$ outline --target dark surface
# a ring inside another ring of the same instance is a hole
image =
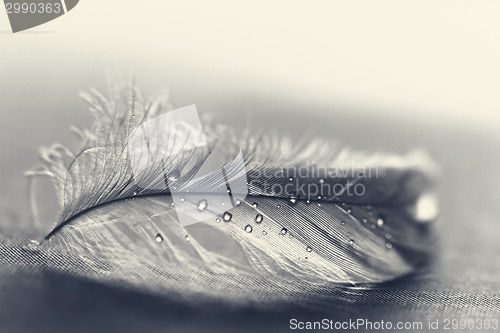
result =
[[[443,177],[439,188],[441,215],[436,227],[438,248],[431,266],[409,277],[368,290],[345,296],[345,300],[334,300],[320,309],[304,309],[299,307],[267,308],[258,306],[235,308],[213,303],[194,306],[184,304],[173,295],[165,298],[85,280],[45,269],[36,263],[36,256],[20,249],[32,237],[43,233],[32,226],[27,208],[26,182],[21,173],[35,162],[36,146],[56,141],[73,142],[66,129],[69,124],[89,124],[89,118],[84,111],[85,107],[76,97],[39,103],[37,113],[22,110],[41,95],[35,95],[32,100],[15,103],[19,98],[13,95],[8,103],[11,121],[1,123],[2,172],[0,196],[0,264],[0,332],[287,332],[290,318],[309,321],[325,318],[340,320],[363,318],[380,321],[422,321],[426,325],[429,320],[500,318],[500,220],[500,179],[498,172],[500,145],[497,133],[450,120],[431,121],[408,119],[403,116],[384,116],[338,110],[309,112],[304,106],[265,101],[250,105],[255,111],[247,113],[249,121],[239,126],[262,128],[274,128],[300,139],[307,128],[313,135],[337,139],[356,148],[402,152],[417,147],[426,148],[443,168]],[[224,103],[196,101],[199,111],[218,105],[229,123],[242,119],[241,105],[248,106],[248,100],[236,100]],[[55,104],[64,110],[71,106],[73,111],[67,113],[50,110]]]

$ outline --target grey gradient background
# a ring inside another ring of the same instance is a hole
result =
[[[0,13],[0,146],[1,152],[0,225],[2,248],[22,244],[39,232],[32,227],[27,210],[27,184],[21,173],[37,162],[37,146],[58,142],[76,144],[68,125],[90,126],[90,117],[77,93],[93,85],[105,89],[108,73],[133,74],[147,93],[168,85],[175,106],[196,104],[199,112],[216,112],[227,123],[238,128],[262,128],[302,139],[305,132],[361,149],[403,152],[413,148],[425,148],[444,169],[439,188],[441,216],[437,224],[439,246],[433,264],[424,272],[361,294],[348,301],[335,301],[323,309],[287,308],[283,309],[245,308],[231,309],[219,304],[190,307],[171,297],[165,298],[101,285],[52,272],[26,268],[22,254],[17,261],[4,255],[0,261],[0,331],[4,332],[98,332],[287,332],[289,319],[295,317],[301,320],[367,318],[374,320],[407,320],[500,318],[500,187],[499,80],[500,38],[499,3],[495,1],[427,1],[415,2],[385,1],[254,2],[243,5],[232,2],[106,1],[81,1],[70,13],[40,27],[14,35],[10,31],[6,14]]]

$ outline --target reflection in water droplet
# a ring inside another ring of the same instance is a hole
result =
[[[381,218],[380,217],[377,221],[377,224],[378,226],[382,226],[384,224],[384,220]]]
[[[229,220],[230,222],[232,218],[232,214],[226,211],[223,215],[223,219],[228,222]]]
[[[198,202],[198,207],[197,205],[198,210],[203,211],[208,207],[208,201],[205,199],[203,199]]]
[[[263,219],[263,215],[261,214],[257,214],[255,218],[255,222],[257,223],[261,223]]]
[[[386,248],[391,249],[392,248],[392,244],[391,243],[387,243],[386,246]]]
[[[180,176],[180,171],[178,170],[172,170],[167,176],[167,180],[170,182],[174,182],[178,180],[179,180]]]
[[[267,235],[267,231],[265,230],[263,230],[262,233],[263,235]]]
[[[287,229],[283,227],[280,232],[281,235],[286,235],[288,231]]]
[[[216,218],[216,223],[220,223],[221,221],[221,219],[220,218]]]
[[[253,229],[251,225],[247,225],[245,228],[245,230],[247,233],[251,233]]]
[[[158,233],[159,234],[157,234],[155,239],[157,243],[161,243],[163,241],[163,237],[162,235]]]
[[[309,246],[307,246],[306,249],[307,252],[312,252],[313,249]]]
[[[258,206],[258,204],[254,202],[252,205],[253,208],[257,208]]]

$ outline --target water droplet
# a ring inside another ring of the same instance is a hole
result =
[[[387,239],[391,239],[392,238],[392,234],[388,233],[386,233],[385,236]]]
[[[30,241],[27,246],[28,251],[29,250],[33,250],[32,251],[38,250],[40,244],[39,241],[35,240],[30,240]]]
[[[386,243],[386,248],[391,249],[392,248],[392,244],[390,243]]]
[[[351,234],[350,232],[347,232],[347,233],[348,238]]]
[[[346,209],[347,213],[352,213],[352,209],[350,207],[346,207],[348,208]]]
[[[235,205],[238,206],[241,204],[241,200],[238,199],[235,201]]]
[[[261,223],[263,219],[263,215],[261,214],[257,214],[255,218],[255,222],[257,223]]]
[[[178,170],[172,170],[167,176],[168,183],[169,182],[174,182],[178,180],[179,180],[180,176],[180,171]]]
[[[283,227],[280,232],[281,235],[286,235],[288,231],[287,229]]]
[[[349,244],[352,245],[354,245],[355,241],[354,243],[354,240],[350,239],[352,240],[349,240]]]
[[[374,229],[376,228],[376,225],[375,224],[371,224],[371,228]]]
[[[321,207],[322,206],[321,203],[317,203],[317,206]]]
[[[291,239],[294,237],[290,232],[289,237]]]
[[[133,194],[133,196],[136,196],[137,194],[138,193],[134,191]]]
[[[263,235],[267,235],[267,231],[265,230],[263,230],[262,233]]]
[[[231,221],[232,218],[232,214],[226,211],[223,215],[223,219],[227,222]]]
[[[132,114],[132,118],[135,118],[135,114]]]
[[[157,243],[161,243],[163,241],[163,237],[162,235],[158,233],[155,238],[155,239]]]
[[[247,233],[251,233],[253,229],[251,225],[246,225],[245,230]]]
[[[258,204],[254,202],[252,205],[253,208],[257,208],[258,206]]]
[[[281,208],[281,205],[279,204],[278,203],[277,208]]]
[[[198,207],[197,205],[198,210],[203,211],[208,207],[208,203],[206,199],[203,199],[198,202]]]
[[[379,226],[383,226],[384,222],[385,221],[381,218],[380,217],[377,221],[377,225]]]
[[[293,178],[291,177],[288,179],[291,181],[293,181]]]
[[[341,221],[341,225],[344,226],[346,222],[345,221]]]
[[[180,201],[183,202],[185,201],[185,198],[181,198]]]
[[[171,202],[171,206],[174,206],[175,205],[174,202]]]
[[[310,204],[310,200],[307,200],[306,203],[309,204]]]
[[[318,196],[318,200],[321,200],[322,198],[322,196]]]
[[[320,179],[319,181],[322,185],[324,183],[324,179]]]
[[[307,252],[311,252],[314,250],[309,246],[307,246],[306,249]]]
[[[362,221],[364,223],[366,223],[368,220],[365,218],[363,218]]]
[[[221,221],[221,219],[220,218],[216,218],[216,223],[220,223]]]
[[[220,204],[223,206],[225,206],[225,203],[223,202]]]
[[[296,204],[297,200],[298,199],[292,198],[291,197],[290,201],[292,204]]]
[[[186,242],[187,240],[189,243],[190,239],[189,235],[185,235]]]

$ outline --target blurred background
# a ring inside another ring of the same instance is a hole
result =
[[[83,0],[70,12],[58,19],[23,32],[12,34],[6,13],[0,12],[0,168],[0,238],[5,244],[14,238],[25,242],[34,232],[27,211],[27,184],[21,173],[37,163],[37,146],[60,142],[75,146],[77,141],[68,129],[70,125],[90,126],[91,118],[78,93],[91,87],[105,89],[109,78],[134,76],[147,95],[168,86],[175,108],[195,103],[200,114],[214,113],[233,127],[278,131],[300,140],[306,132],[359,149],[402,152],[423,147],[443,167],[443,177],[439,186],[441,215],[437,226],[440,248],[432,268],[424,274],[386,286],[343,304],[333,304],[322,311],[299,309],[261,312],[257,309],[222,310],[196,311],[176,302],[134,292],[116,290],[93,283],[27,270],[21,264],[2,259],[0,299],[9,299],[9,304],[0,306],[0,323],[11,332],[24,332],[33,328],[89,330],[98,322],[107,332],[119,328],[122,332],[146,327],[148,332],[163,331],[167,327],[175,332],[288,331],[289,316],[296,314],[306,321],[334,311],[339,318],[356,318],[361,312],[370,319],[499,318],[500,232],[500,178],[497,171],[500,163],[500,37],[500,2],[496,1],[262,1],[154,1]]]

